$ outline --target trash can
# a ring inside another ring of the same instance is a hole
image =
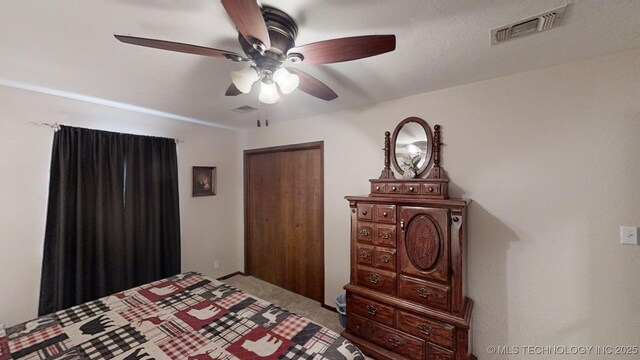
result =
[[[340,323],[343,328],[346,328],[346,295],[344,294],[340,294],[335,300],[337,312],[339,313],[339,317]]]

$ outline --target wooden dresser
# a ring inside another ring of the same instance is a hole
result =
[[[386,133],[385,150],[385,169],[380,179],[371,179],[371,193],[367,196],[348,196],[351,218],[351,283],[345,286],[347,297],[347,327],[343,335],[357,345],[368,355],[376,359],[447,360],[475,359],[470,350],[470,326],[473,301],[465,296],[465,258],[466,200],[447,198],[448,180],[439,165],[440,127],[436,126],[435,140],[431,140],[435,161],[426,179],[395,179],[389,168],[389,133]]]

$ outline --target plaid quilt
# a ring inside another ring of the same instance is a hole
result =
[[[0,360],[37,359],[85,360],[92,359],[147,360],[186,359],[190,360],[273,359],[307,359],[311,360],[334,359],[364,359],[362,353],[351,343],[336,333],[291,312],[198,273],[188,272],[138,287],[35,319],[3,330],[0,325]]]

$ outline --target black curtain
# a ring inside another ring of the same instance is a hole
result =
[[[173,139],[149,137],[62,126],[54,135],[50,176],[50,184],[39,307],[39,316],[95,299],[180,272],[180,236],[176,148]]]
[[[128,265],[134,267],[129,273],[133,284],[138,285],[180,273],[180,233],[176,144],[174,140],[170,139],[135,136],[127,136],[126,143],[125,231],[130,256]]]

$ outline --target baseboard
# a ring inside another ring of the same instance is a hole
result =
[[[323,303],[321,303],[321,307],[325,309],[329,310],[333,312],[338,313],[336,308]]]
[[[238,275],[246,276],[243,272],[239,271],[217,278],[217,280],[225,280],[235,276]]]

